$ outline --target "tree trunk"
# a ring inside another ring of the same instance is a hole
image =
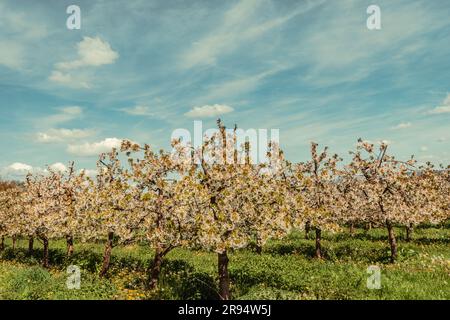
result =
[[[228,269],[228,265],[229,261],[226,249],[223,253],[219,253],[218,256],[218,262],[219,284],[219,291],[220,299],[223,300],[229,300],[230,298],[230,279]]]
[[[28,254],[31,255],[33,254],[34,248],[34,237],[30,236],[28,242]]]
[[[164,256],[160,249],[157,249],[155,253],[155,254],[151,268],[150,275],[149,283],[148,284],[148,288],[151,290],[155,289],[158,283],[160,272],[161,274],[161,269],[163,260],[163,256]]]
[[[408,242],[412,240],[413,228],[414,228],[412,223],[411,223],[406,226],[406,241]]]
[[[73,241],[73,237],[69,235],[66,236],[67,250],[67,257],[71,257],[73,255],[74,249]]]
[[[370,222],[369,221],[366,225],[366,231],[371,231],[372,227],[372,223]]]
[[[5,248],[5,237],[3,236],[1,237],[0,246],[0,251],[3,251]]]
[[[310,221],[306,221],[305,226],[305,239],[309,239],[309,233],[311,229],[311,223]]]
[[[16,248],[16,236],[13,236],[12,239],[12,249],[15,250]]]
[[[109,269],[111,257],[111,254],[113,246],[113,241],[114,233],[109,231],[108,235],[108,239],[105,245],[102,268],[99,275],[101,278],[105,276]]]
[[[349,232],[351,236],[354,236],[354,223],[352,222],[349,227]]]
[[[391,259],[390,257],[391,263],[393,263],[396,261],[397,257],[397,245],[394,230],[392,224],[389,220],[386,220],[386,224],[388,232],[388,235],[391,253]]]
[[[43,244],[43,258],[42,265],[44,268],[48,268],[49,266],[49,243],[48,238],[44,237],[42,238]]]
[[[315,229],[316,239],[316,244],[315,257],[319,259],[323,258],[322,257],[321,239],[321,229],[316,227]]]
[[[261,255],[263,250],[262,245],[262,241],[259,236],[260,235],[256,236],[255,243],[255,252],[260,255]]]

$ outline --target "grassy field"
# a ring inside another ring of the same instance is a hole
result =
[[[370,231],[358,230],[353,237],[348,234],[325,234],[323,242],[325,260],[313,259],[314,240],[305,240],[303,233],[295,233],[282,241],[273,241],[268,244],[261,255],[249,250],[236,251],[230,255],[230,273],[232,281],[233,299],[450,299],[450,227],[445,228],[429,228],[417,229],[411,242],[404,242],[404,230],[396,229],[399,245],[399,262],[389,265],[389,252],[385,229],[374,229]],[[52,266],[49,271],[39,267],[39,260],[42,253],[40,244],[36,243],[35,253],[31,257],[27,253],[27,241],[20,240],[15,251],[11,250],[9,240],[7,249],[0,254],[0,299],[217,299],[216,279],[217,262],[215,253],[177,249],[170,253],[164,265],[159,287],[155,292],[145,291],[146,269],[152,259],[152,252],[142,245],[113,248],[112,266],[107,279],[100,280],[97,275],[102,259],[103,244],[76,244],[74,256],[69,261],[65,256],[65,241],[51,242],[50,261]],[[66,289],[67,266],[73,264],[82,269],[81,290]],[[367,269],[371,264],[381,267],[381,289],[368,289],[366,284],[368,276]]]

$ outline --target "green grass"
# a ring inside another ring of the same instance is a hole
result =
[[[314,240],[305,240],[303,233],[294,233],[282,241],[271,241],[264,249],[263,254],[259,255],[250,250],[240,250],[230,254],[230,270],[233,298],[238,299],[450,299],[450,228],[420,228],[415,231],[413,242],[404,242],[403,230],[396,229],[399,241],[399,258],[397,263],[390,265],[386,233],[382,228],[369,231],[359,230],[353,237],[346,233],[324,235],[323,244],[325,260],[317,260],[312,257],[314,252]],[[35,253],[31,256],[27,254],[27,240],[18,240],[16,251],[11,249],[11,241],[7,241],[8,248],[0,254],[0,299],[217,299],[217,262],[215,253],[182,249],[172,250],[163,266],[159,287],[155,292],[145,291],[146,269],[152,260],[152,252],[144,245],[113,248],[112,266],[107,279],[100,280],[97,276],[102,260],[103,244],[75,244],[75,255],[69,261],[65,256],[65,241],[54,241],[50,243],[50,271],[38,267],[42,248],[37,242]],[[73,264],[82,269],[81,290],[70,290],[66,288],[67,266]],[[368,274],[366,268],[374,264],[381,268],[381,290],[369,290],[366,285]]]

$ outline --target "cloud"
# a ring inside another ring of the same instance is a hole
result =
[[[16,42],[8,41],[0,41],[0,64],[12,69],[20,69],[23,65],[23,53],[24,49],[23,49],[22,45]]]
[[[50,126],[71,121],[78,118],[82,116],[83,112],[82,108],[78,106],[67,106],[59,108],[58,107],[58,112],[45,118],[41,119],[39,119],[39,124],[45,123],[45,124]]]
[[[96,67],[108,64],[112,64],[120,56],[116,51],[112,50],[110,45],[108,42],[104,41],[98,37],[93,38],[89,37],[84,37],[82,41],[77,44],[78,59],[72,61],[56,63],[55,67],[59,70],[67,70],[76,69],[81,67],[92,66]]]
[[[35,47],[37,42],[41,41],[48,34],[46,25],[39,18],[38,14],[27,14],[22,10],[18,10],[5,1],[0,1],[0,32],[5,31],[0,36],[0,64],[14,70],[21,70],[25,68],[29,62],[29,56],[36,53],[30,49],[30,45]]]
[[[94,169],[80,169],[78,172],[79,174],[84,173],[86,177],[87,176],[92,178],[95,177],[97,175],[98,171]]]
[[[29,165],[17,162],[16,162],[7,167],[7,169],[14,171],[21,172],[31,172],[33,169],[33,167]]]
[[[192,47],[187,50],[183,55],[180,60],[183,68],[191,68],[197,65],[205,65],[214,64],[218,55],[231,51],[235,48],[239,41],[239,36],[243,34],[235,31],[239,29],[239,25],[247,24],[251,17],[256,11],[263,1],[253,0],[248,1],[241,1],[225,13],[221,24],[208,35],[193,43]]]
[[[394,130],[396,130],[408,128],[412,126],[412,123],[410,122],[403,122],[391,128]]]
[[[122,139],[112,138],[107,138],[104,140],[99,142],[89,143],[88,142],[81,144],[70,144],[67,149],[68,153],[78,156],[98,156],[99,154],[111,151],[114,148],[119,149],[122,143]]]
[[[12,6],[8,6],[7,2],[3,1],[5,2],[0,2],[0,29],[7,29],[9,35],[14,36],[15,39],[20,37],[20,40],[38,40],[43,38],[48,35],[48,29],[44,22],[39,20],[40,16],[36,14],[37,15],[28,14],[20,9],[18,10]]]
[[[49,77],[50,81],[64,85],[68,87],[75,88],[81,88],[88,89],[92,86],[88,83],[88,81],[83,79],[82,77],[75,77],[72,75],[68,73],[64,73],[60,71],[54,69]]]
[[[8,166],[1,168],[0,169],[0,175],[2,179],[11,180],[23,180],[27,174],[32,173],[36,173],[36,171],[42,171],[41,169],[37,170],[30,165],[24,163],[16,162]]]
[[[136,106],[129,108],[124,108],[119,110],[130,115],[137,116],[152,116],[156,115],[154,113],[150,111],[150,107],[143,105],[136,105]]]
[[[83,129],[67,129],[62,128],[58,129],[51,129],[46,132],[37,132],[37,141],[42,143],[46,143],[61,142],[74,140],[86,138],[91,136],[95,133],[93,130]]]
[[[30,165],[23,163],[19,162],[15,162],[8,166],[0,169],[0,176],[7,179],[12,180],[23,180],[27,174],[48,174],[48,170],[40,167],[34,167]],[[67,171],[67,167],[63,164],[59,162],[53,164],[48,166],[50,169],[60,173]]]
[[[58,162],[59,163],[55,163],[49,166],[50,169],[57,172],[63,172],[67,171],[67,167],[63,164]]]
[[[428,114],[437,114],[450,113],[450,92],[441,104],[443,105],[435,107],[434,109],[428,112]]]
[[[119,56],[117,52],[113,50],[108,42],[104,41],[98,37],[93,38],[89,37],[84,37],[77,45],[78,58],[74,60],[61,62],[55,64],[55,68],[49,77],[50,81],[74,88],[82,88],[89,89],[91,86],[87,80],[82,76],[78,74],[74,75],[73,72],[81,68],[90,67],[98,67],[104,65],[113,64]]]
[[[420,147],[420,151],[423,152],[428,151],[428,147],[424,146],[421,146],[423,147]]]
[[[208,34],[199,40],[193,43],[191,47],[183,53],[180,59],[181,68],[188,69],[200,65],[214,65],[219,56],[233,52],[243,44],[247,43],[262,36],[271,30],[281,26],[296,16],[308,11],[320,3],[318,1],[313,4],[308,1],[307,5],[296,8],[286,15],[268,18],[264,19],[269,14],[266,8],[270,7],[270,2],[262,0],[242,0],[224,14],[221,23]],[[261,21],[263,17],[264,21]]]
[[[446,26],[447,22],[443,22],[430,6],[425,1],[418,1],[405,6],[400,2],[390,2],[383,5],[382,11],[390,13],[382,15],[382,30],[378,32],[371,31],[366,28],[365,23],[358,14],[342,14],[342,12],[357,12],[363,9],[359,1],[329,1],[320,10],[320,19],[310,23],[307,32],[299,34],[300,40],[293,43],[291,56],[306,63],[309,72],[300,79],[311,85],[324,86],[348,83],[356,83],[367,78],[375,72],[387,66],[398,68],[411,61],[412,56],[422,54],[435,45],[429,34]],[[407,23],[414,20],[413,24]]]
[[[256,74],[227,81],[221,83],[217,85],[210,86],[208,93],[201,99],[208,101],[217,99],[222,98],[227,98],[232,97],[250,92],[256,89],[261,83],[261,82],[279,72],[286,69],[286,67],[278,65],[263,72]]]
[[[197,118],[209,117],[213,117],[232,112],[234,109],[231,107],[227,105],[213,104],[215,105],[206,105],[199,107],[195,107],[191,110],[188,112],[184,114],[187,116],[192,118],[199,117]]]

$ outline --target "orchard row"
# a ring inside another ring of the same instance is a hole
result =
[[[150,289],[156,287],[164,258],[173,248],[182,247],[215,251],[218,255],[219,293],[224,300],[230,298],[227,252],[253,245],[260,250],[269,239],[282,239],[294,229],[316,230],[316,258],[322,258],[321,235],[323,230],[338,231],[345,226],[369,224],[387,229],[392,263],[397,259],[397,245],[393,225],[405,225],[410,236],[414,226],[423,223],[439,224],[450,218],[450,173],[447,167],[435,167],[431,164],[419,166],[415,160],[400,161],[388,154],[388,145],[382,143],[378,146],[359,140],[356,149],[350,152],[352,160],[345,164],[339,156],[329,154],[327,148],[319,151],[317,143],[311,144],[311,160],[303,163],[292,163],[286,160],[278,145],[272,142],[268,146],[268,163],[254,164],[250,156],[250,143],[238,147],[235,133],[227,130],[218,120],[219,130],[196,149],[179,141],[173,141],[173,152],[155,151],[148,145],[141,146],[129,141],[123,141],[121,149],[100,155],[97,165],[97,175],[91,178],[82,171],[76,171],[73,162],[65,173],[49,169],[47,174],[29,174],[24,183],[5,185],[0,194],[0,249],[4,248],[4,238],[29,237],[32,251],[34,238],[43,242],[43,266],[48,268],[49,240],[63,238],[67,239],[67,255],[73,254],[75,240],[84,242],[102,240],[106,242],[100,277],[107,275],[113,246],[145,241],[155,254],[150,270],[148,285]],[[231,156],[233,161],[223,161]]]

